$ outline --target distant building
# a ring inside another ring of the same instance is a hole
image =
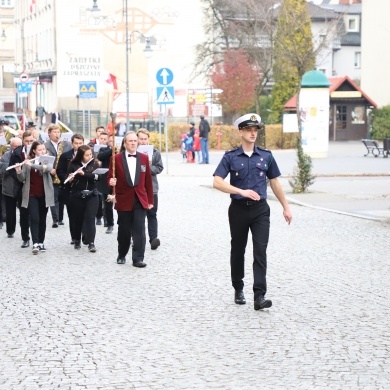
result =
[[[389,75],[390,63],[390,52],[388,48],[390,40],[389,15],[390,15],[390,0],[380,0],[370,1],[364,0],[362,14],[362,77],[361,84],[365,91],[381,106],[390,105],[390,79]]]

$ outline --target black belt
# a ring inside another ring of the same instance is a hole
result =
[[[234,203],[249,206],[258,204],[262,203],[266,201],[266,199],[261,199],[258,201],[243,199],[232,199],[232,203]]]

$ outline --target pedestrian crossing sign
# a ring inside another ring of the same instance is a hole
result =
[[[174,104],[174,87],[170,86],[166,86],[162,87],[157,87],[157,104]]]

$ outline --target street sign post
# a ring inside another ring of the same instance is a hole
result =
[[[173,80],[173,72],[168,68],[162,68],[157,71],[156,76],[157,82],[162,85],[170,85]]]
[[[97,98],[97,82],[95,81],[79,81],[79,97],[88,99],[93,98]],[[89,138],[91,138],[91,124],[90,105],[88,108]],[[83,132],[85,135],[85,127],[84,112],[84,108],[83,110]]]
[[[30,92],[32,91],[32,87],[31,83],[24,82],[21,82],[17,83],[17,92],[20,93],[25,93]]]
[[[25,72],[23,72],[19,74],[19,79],[21,83],[27,83],[29,80],[29,75]]]
[[[168,87],[157,87],[157,104],[174,104],[174,87],[170,86],[166,86]]]
[[[165,116],[164,129],[165,133],[166,153],[166,162],[165,171],[168,175],[168,134],[167,111],[167,104],[174,104],[174,87],[168,85],[172,83],[174,77],[173,72],[168,68],[162,68],[157,71],[156,76],[156,80],[160,85],[157,89],[157,104],[162,105],[164,105],[165,111]],[[161,143],[161,122],[159,122],[160,127],[159,131],[160,135],[160,145]]]
[[[79,84],[79,97],[82,98],[97,98],[97,85],[96,81],[80,81]]]

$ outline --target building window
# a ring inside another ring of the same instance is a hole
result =
[[[360,70],[361,64],[361,52],[355,52],[354,55],[354,66],[355,68],[359,68]]]
[[[351,113],[351,123],[354,124],[364,124],[365,122],[365,107],[363,106],[355,106]]]
[[[358,22],[357,18],[348,18],[348,22],[347,29],[349,32],[357,32],[358,30]]]
[[[0,6],[3,7],[11,7],[13,4],[12,5],[13,1],[14,0],[0,0]]]
[[[337,105],[336,108],[336,129],[338,130],[342,129],[346,129],[347,125],[347,106],[345,105]]]

